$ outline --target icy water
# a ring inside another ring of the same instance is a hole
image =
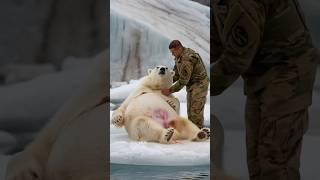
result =
[[[111,170],[110,168],[111,173],[110,178],[112,180],[192,180],[210,180],[210,173],[209,175],[210,167],[208,166],[149,166],[127,165],[111,164]]]

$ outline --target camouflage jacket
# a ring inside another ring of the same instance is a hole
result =
[[[171,87],[170,89],[172,92],[176,92],[180,90],[185,86],[189,87],[193,85],[194,83],[207,79],[209,80],[205,67],[201,58],[200,55],[193,50],[189,48],[184,48],[182,54],[179,59],[175,58],[175,64],[174,68],[175,74],[173,78],[174,83]]]
[[[309,91],[312,89],[315,71],[315,64],[318,58],[316,51],[312,44],[309,32],[297,0],[283,0],[279,1],[273,0],[215,0],[213,3],[213,29],[214,33],[212,39],[213,49],[210,79],[212,84],[211,95],[219,95],[235,81],[241,74],[245,83],[244,91],[246,95],[256,92],[267,86],[272,81],[283,81],[296,78],[300,82],[299,86],[301,91]]]

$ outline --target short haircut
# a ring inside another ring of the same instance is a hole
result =
[[[183,47],[180,41],[178,40],[174,40],[170,42],[172,43],[169,44],[169,49],[181,47]]]

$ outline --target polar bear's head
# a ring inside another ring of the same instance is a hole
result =
[[[148,70],[148,74],[145,78],[143,82],[144,85],[154,90],[159,89],[168,88],[172,85],[173,81],[174,71],[173,71],[167,67],[162,65],[159,65],[152,69],[150,69]]]

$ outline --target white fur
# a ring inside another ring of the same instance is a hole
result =
[[[44,180],[79,180],[106,179],[107,148],[106,144],[107,140],[106,129],[107,125],[106,116],[106,104],[96,107],[102,99],[106,97],[106,88],[107,90],[106,78],[108,74],[107,60],[108,52],[104,52],[95,58],[97,61],[87,82],[84,82],[84,88],[74,95],[49,122],[47,126],[43,129],[34,141],[23,151],[15,155],[8,164],[6,178],[8,180],[33,180],[37,179]]]

